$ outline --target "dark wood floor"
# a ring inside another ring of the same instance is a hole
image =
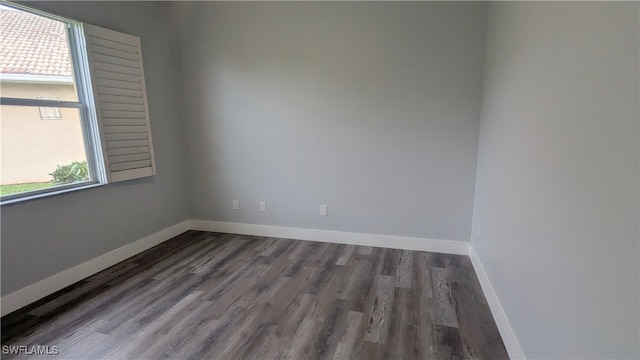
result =
[[[58,355],[43,358],[214,359],[348,359],[506,359],[507,354],[468,258],[463,256],[303,241],[190,231],[67,288],[23,309],[2,318],[2,345],[40,345],[57,346]],[[3,355],[3,358],[39,358],[23,355]]]

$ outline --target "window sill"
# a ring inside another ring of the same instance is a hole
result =
[[[5,199],[0,200],[0,206],[2,206],[19,203],[32,200],[58,195],[76,191],[88,189],[106,185],[106,184],[95,181],[85,183],[77,184],[73,184],[61,187],[54,190],[47,190],[40,192],[30,193],[32,194],[25,193],[25,195],[13,198]]]

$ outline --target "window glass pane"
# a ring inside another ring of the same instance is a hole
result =
[[[90,180],[90,176],[87,170],[86,155],[79,109],[71,108],[56,108],[60,117],[54,121],[43,119],[41,108],[34,106],[18,106],[0,105],[0,188],[3,196],[8,194]]]
[[[69,101],[78,101],[78,97],[73,74],[67,27],[65,23],[0,5],[0,96],[7,97],[35,99],[39,98]]]

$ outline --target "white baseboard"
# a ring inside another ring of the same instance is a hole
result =
[[[335,243],[368,246],[445,253],[463,255],[468,255],[469,242],[463,241],[445,240],[411,237],[347,232],[276,226],[221,222],[202,220],[191,220],[191,229],[195,230],[261,236]]]
[[[186,220],[66,270],[1,297],[0,306],[2,316],[10,313],[118,263],[189,230],[209,231],[227,233],[336,243],[455,254],[462,255],[469,255],[503,341],[511,359],[525,359],[522,351],[488,277],[475,251],[469,242],[448,240],[347,232],[287,227],[197,220]]]
[[[90,260],[25,287],[7,295],[1,297],[0,302],[1,312],[2,316],[8,314],[83,279],[118,263],[189,230],[189,221],[187,220],[164,229]]]
[[[209,231],[304,240],[371,246],[444,253],[468,255],[469,242],[383,235],[345,232],[274,226],[232,223],[198,220],[186,220],[102,255],[27,286],[0,298],[0,311],[2,316],[10,313],[77,282],[189,230]]]
[[[469,250],[469,256],[493,316],[510,359],[525,359],[525,356],[515,335],[497,295],[481,262],[473,246],[474,245],[470,245]]]
[[[1,315],[3,316],[90,276],[189,230],[195,230],[303,240],[422,251],[464,255],[469,255],[474,268],[507,351],[511,359],[526,359],[485,270],[475,250],[469,242],[398,236],[347,232],[275,226],[197,220],[186,220],[71,268],[1,297],[0,301]]]

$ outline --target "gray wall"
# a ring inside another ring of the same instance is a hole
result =
[[[638,3],[494,3],[490,10],[486,60],[483,56],[487,5],[482,3],[158,3],[37,2],[41,8],[141,37],[158,171],[158,176],[2,207],[2,294],[4,295],[188,218],[464,240],[471,238],[528,358],[638,357],[639,216]],[[475,174],[481,99],[483,58],[486,62],[476,181]],[[319,204],[329,204],[329,217],[318,217]],[[257,212],[257,202],[268,201],[268,213]],[[230,210],[233,198],[240,200],[241,211]],[[471,219],[475,181],[475,209]]]
[[[191,218],[198,219],[413,236],[468,241],[470,236],[481,89],[482,67],[487,3],[224,3],[202,2],[174,4],[173,13],[178,15],[176,40],[183,84],[180,108],[189,119],[185,140]],[[329,205],[329,217],[319,217],[319,204]],[[267,213],[258,213],[258,201],[267,201]],[[232,211],[232,198],[240,201],[240,211]]]
[[[120,183],[1,207],[1,250],[2,296],[179,222],[188,218],[188,210],[180,141],[181,119],[177,111],[171,52],[168,40],[169,32],[164,10],[153,3],[95,2],[38,2],[31,5],[59,14],[141,37],[151,122],[157,166],[157,177]]]
[[[490,4],[489,19],[472,243],[485,267],[526,356],[530,358],[639,358],[639,288],[639,46],[638,3],[521,3],[501,2]]]

